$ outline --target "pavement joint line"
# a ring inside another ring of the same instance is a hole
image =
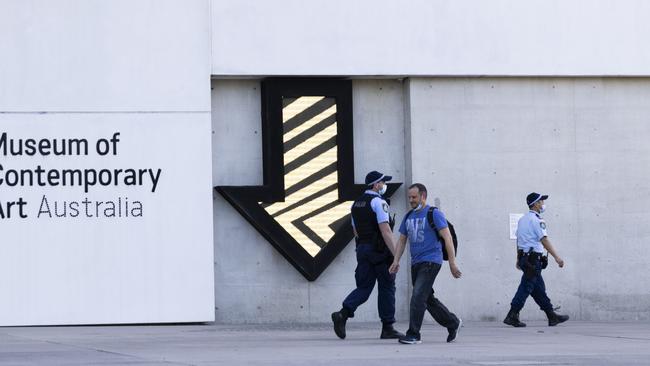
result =
[[[561,363],[541,361],[527,361],[523,360],[519,361],[514,359],[513,361],[480,361],[470,362],[473,364],[484,366],[499,366],[510,365],[515,366],[540,365],[557,366],[568,365],[572,365],[569,363]]]
[[[635,340],[646,341],[650,341],[650,338],[633,337],[619,336],[596,335],[584,335],[586,336],[602,338],[622,339],[629,340]]]
[[[5,335],[26,340],[40,342],[60,346],[70,347],[70,348],[96,352],[109,354],[137,359],[146,362],[159,362],[172,365],[192,366],[196,366],[195,364],[172,361],[164,360],[160,360],[144,358],[140,356],[117,352],[92,347],[82,346],[60,342],[35,338],[12,334],[4,333]]]
[[[137,359],[146,362],[158,362],[171,365],[196,366],[195,364],[165,360],[163,359],[155,359],[145,358],[140,356],[134,355],[118,352],[101,349],[92,347],[72,346],[74,348],[89,350],[97,352],[126,357]],[[49,341],[46,342],[60,345],[71,346],[64,343],[60,343]]]
[[[0,343],[0,365],[55,365],[66,359],[80,364],[133,365],[187,366],[194,365],[298,366],[310,364],[314,366],[355,366],[383,361],[386,365],[407,363],[412,366],[459,365],[565,366],[617,366],[646,365],[649,356],[650,322],[577,322],[561,327],[548,327],[540,320],[536,327],[516,329],[493,322],[468,322],[459,341],[450,346],[439,336],[446,333],[443,328],[432,322],[425,328],[426,338],[423,346],[401,346],[396,342],[378,340],[378,322],[354,322],[349,339],[339,340],[333,333],[329,324],[253,324],[243,325],[210,323],[203,325],[162,327],[143,325],[132,327],[95,326],[89,327],[29,327],[0,329],[0,337],[6,344]],[[399,322],[399,328],[406,328],[406,323]]]

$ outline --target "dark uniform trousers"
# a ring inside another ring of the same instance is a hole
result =
[[[378,284],[378,310],[381,321],[386,324],[391,324],[395,322],[395,276],[389,273],[390,260],[391,260],[390,254],[385,252],[378,252],[375,245],[371,244],[359,244],[356,249],[357,265],[355,272],[356,289],[347,296],[343,302],[343,307],[347,310],[349,317],[353,317],[355,309],[359,306],[367,301],[373,289],[376,281]]]
[[[529,263],[535,266],[534,272],[529,275],[526,274],[525,268],[529,259],[528,256],[524,255],[519,258],[518,262],[519,266],[524,272],[522,276],[520,284],[514,297],[512,300],[511,305],[514,310],[518,312],[523,308],[527,298],[530,295],[543,311],[552,311],[553,307],[550,300],[547,295],[544,281],[541,273],[542,271],[542,265],[539,256],[535,256],[535,259]]]
[[[411,268],[411,274],[413,286],[413,292],[410,304],[410,316],[409,327],[407,334],[420,338],[420,331],[423,321],[425,309],[429,312],[437,323],[446,328],[457,328],[460,322],[456,315],[452,313],[434,296],[434,292],[432,288],[435,279],[441,268],[441,264],[430,262],[415,263]]]

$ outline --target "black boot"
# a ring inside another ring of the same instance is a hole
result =
[[[503,321],[505,324],[510,325],[514,327],[524,327],[527,325],[526,324],[520,321],[519,318],[519,312],[514,310],[512,307]]]
[[[405,335],[401,333],[394,329],[393,324],[391,323],[383,323],[382,330],[380,337],[380,339],[397,339],[404,336]]]
[[[556,326],[556,325],[566,321],[569,319],[569,315],[562,315],[558,314],[553,310],[545,310],[548,320],[548,325],[551,326]]]
[[[448,328],[448,333],[447,342],[449,343],[454,341],[457,337],[458,333],[460,330],[463,324],[462,319],[458,318],[459,322],[457,327],[453,328]]]
[[[349,314],[346,308],[342,308],[340,311],[332,313],[331,316],[333,322],[334,330],[337,336],[342,339],[345,339],[346,335],[346,330],[345,328],[347,319],[349,318]]]

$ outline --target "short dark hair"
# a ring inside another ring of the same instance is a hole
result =
[[[419,183],[415,183],[411,185],[410,184],[409,189],[417,188],[419,193],[424,195],[424,197],[427,197],[427,190],[425,186],[423,184]]]

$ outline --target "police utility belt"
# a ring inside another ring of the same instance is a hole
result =
[[[548,256],[541,253],[534,252],[532,248],[527,252],[518,248],[517,255],[518,260],[521,260],[522,257],[526,257],[527,259],[526,263],[534,266],[537,262],[541,262],[541,268],[544,269],[548,266]]]
[[[384,252],[388,251],[388,247],[386,245],[381,233],[375,233],[369,241],[360,241],[359,238],[355,238],[356,244],[357,247],[364,244],[368,245],[372,245],[377,252]]]

